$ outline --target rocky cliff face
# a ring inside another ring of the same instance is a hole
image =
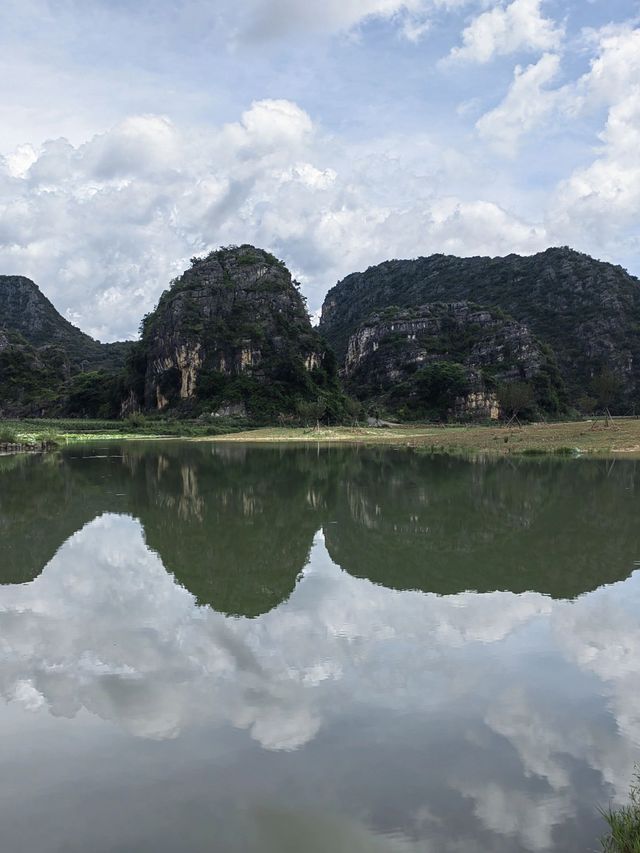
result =
[[[459,258],[441,255],[404,261],[393,260],[349,276],[329,291],[323,306],[320,330],[336,351],[339,361],[345,358],[350,337],[371,314],[392,306],[410,308],[434,302],[472,301],[485,307],[503,309],[553,350],[572,402],[587,392],[593,377],[603,370],[611,371],[621,383],[620,406],[628,405],[640,392],[640,282],[619,267],[598,261],[569,249],[561,248],[548,250],[530,257],[509,256],[504,258]]]
[[[526,327],[501,313],[464,302],[452,303],[434,303],[410,309],[390,309],[372,316],[349,338],[343,372],[347,386],[357,397],[409,415],[468,416],[495,418],[500,414],[500,388],[508,383],[526,383],[530,385],[543,408],[556,410],[562,405],[563,389],[552,357]]]
[[[243,405],[254,413],[276,414],[291,410],[297,400],[314,400],[333,386],[336,375],[331,355],[310,323],[303,299],[284,264],[268,253],[247,245],[219,250],[202,259],[194,259],[191,267],[163,294],[155,311],[144,320],[142,346],[144,361],[144,403],[147,408],[161,411],[171,407],[217,411],[226,411],[230,405]]]

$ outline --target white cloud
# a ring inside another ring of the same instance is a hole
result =
[[[16,147],[14,151],[5,158],[8,175],[15,178],[23,178],[39,156],[31,144],[24,144]]]
[[[557,77],[560,66],[560,58],[554,54],[544,54],[538,62],[525,68],[517,65],[514,72],[514,79],[505,98],[496,108],[485,114],[478,120],[476,127],[481,137],[487,141],[500,152],[509,156],[515,156],[520,138],[542,122],[551,114],[558,102],[559,95],[557,91],[548,89],[548,85]]]
[[[143,112],[127,114],[107,131],[8,147],[0,163],[0,272],[25,274],[36,280],[58,308],[87,331],[103,340],[135,335],[140,317],[152,308],[171,278],[183,271],[190,257],[226,243],[253,242],[280,255],[301,281],[312,311],[317,311],[326,290],[345,274],[392,257],[409,257],[443,251],[465,255],[537,252],[551,244],[566,244],[625,264],[637,256],[638,175],[633,152],[637,129],[636,88],[640,79],[639,31],[629,24],[592,32],[580,45],[595,53],[590,70],[574,81],[553,88],[560,71],[558,53],[545,52],[532,66],[519,66],[503,101],[478,119],[486,95],[466,99],[471,108],[458,112],[459,131],[450,134],[439,116],[426,133],[418,110],[415,125],[408,131],[381,115],[374,134],[359,136],[331,126],[289,98],[262,98],[218,124]],[[516,0],[475,19],[501,23],[487,42],[492,55],[515,45],[556,43],[560,31],[541,15],[541,6]],[[531,186],[526,163],[505,164],[505,155],[516,156],[520,141],[553,119],[563,147],[553,170],[559,177]],[[570,157],[565,135],[573,122],[585,123],[605,110],[610,114],[600,137],[591,129],[598,148],[590,164],[582,147],[579,168]],[[296,14],[330,16],[335,23],[361,13],[391,14],[392,5],[348,4],[344,8],[300,6]],[[407,5],[396,25],[421,28],[433,11],[463,7],[460,2]],[[571,60],[563,54],[563,73],[571,73]]]
[[[600,154],[588,167],[578,169],[559,185],[550,214],[554,227],[572,236],[577,232],[589,234],[591,238],[606,239],[614,243],[628,236],[640,247],[640,236],[637,227],[640,210],[640,163],[637,156],[640,146],[640,84],[631,89],[626,97],[610,109],[605,128],[601,135],[603,146]]]
[[[564,34],[563,29],[552,20],[544,17],[541,8],[542,0],[514,0],[508,5],[498,4],[492,9],[476,17],[462,33],[462,46],[454,48],[449,55],[449,60],[487,63],[496,56],[512,54],[522,51],[533,52],[545,52],[558,49],[562,43]]]
[[[589,71],[580,78],[576,87],[576,109],[592,106],[605,105],[618,102],[628,94],[629,84],[640,84],[640,28],[635,24],[629,23],[617,26],[606,25],[600,30],[589,33],[589,42],[595,49],[597,55],[592,59]]]
[[[605,124],[599,133],[594,133],[595,155],[591,162],[584,165],[585,154],[580,158],[583,162],[563,177],[549,194],[544,217],[546,231],[553,242],[573,245],[595,255],[599,246],[601,255],[617,261],[637,255],[640,245],[637,223],[640,212],[640,171],[637,154],[640,144],[640,28],[628,23],[588,32],[583,41],[595,52],[588,71],[576,79],[556,88],[549,85],[560,75],[560,60],[557,54],[546,54],[535,64],[523,69],[517,66],[511,86],[501,104],[480,117],[475,125],[479,138],[487,142],[500,154],[514,157],[523,138],[540,128],[553,126],[554,138],[560,140],[575,122],[582,124],[606,111]]]
[[[468,200],[451,192],[458,185],[463,194],[472,164],[450,149],[440,150],[425,137],[377,139],[362,146],[349,146],[315,127],[309,115],[292,101],[266,100],[255,102],[238,120],[216,129],[185,132],[163,116],[133,116],[76,147],[63,139],[46,142],[37,152],[0,164],[0,268],[7,273],[21,273],[34,279],[62,312],[75,318],[83,329],[102,339],[134,335],[141,316],[153,307],[160,293],[193,255],[227,243],[252,242],[276,252],[301,276],[313,310],[318,309],[324,290],[347,272],[395,256],[423,254],[444,249],[469,254],[535,250],[544,247],[545,235],[491,200]]]
[[[110,131],[95,137],[78,151],[78,159],[82,161],[82,172],[87,176],[92,176],[99,180],[116,180],[134,177],[143,179],[150,174],[162,174],[179,166],[179,152],[180,140],[177,132],[170,120],[164,117],[151,115],[129,117],[120,123]]]
[[[599,135],[600,145],[593,163],[578,168],[559,184],[551,203],[548,217],[549,227],[564,234],[568,240],[583,239],[608,241],[614,252],[626,244],[636,253],[640,247],[640,235],[637,227],[640,214],[640,167],[637,154],[640,144],[640,29],[626,25],[614,28],[605,27],[602,32],[591,36],[597,43],[597,53],[589,70],[575,83],[561,90],[568,114],[587,114],[605,107],[608,111],[605,126]]]

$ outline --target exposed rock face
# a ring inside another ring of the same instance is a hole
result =
[[[392,408],[407,407],[416,411],[428,409],[431,401],[424,399],[424,380],[434,376],[424,370],[432,366],[450,366],[449,374],[455,382],[448,402],[445,388],[441,389],[440,413],[496,419],[500,412],[496,391],[502,383],[524,382],[561,392],[554,365],[549,355],[526,327],[501,313],[464,302],[427,304],[413,309],[389,309],[371,317],[349,338],[343,372],[348,388],[364,400],[376,400]],[[446,380],[447,372],[442,369],[440,384]]]
[[[320,331],[334,348],[340,362],[346,357],[350,337],[371,314],[392,306],[408,308],[435,302],[469,301],[491,308],[501,308],[516,320],[526,325],[537,338],[552,348],[573,402],[587,390],[592,379],[600,370],[610,370],[622,383],[621,402],[634,400],[640,390],[640,282],[620,267],[598,261],[566,248],[555,248],[527,258],[513,255],[503,258],[459,258],[440,255],[412,260],[392,260],[348,276],[329,291],[323,306]]]
[[[328,358],[325,346],[311,326],[303,300],[286,267],[269,253],[247,245],[216,251],[205,258],[192,261],[192,266],[163,294],[155,311],[145,319],[142,344],[145,356],[144,400],[147,408],[162,409],[177,405],[204,404],[209,412],[238,402],[255,409],[255,396],[283,398],[285,410],[293,397],[312,400],[318,393],[318,384],[327,379]]]

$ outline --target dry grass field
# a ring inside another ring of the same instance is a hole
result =
[[[608,426],[602,421],[527,424],[523,426],[402,426],[386,428],[363,427],[277,428],[264,428],[210,438],[193,439],[198,441],[235,442],[281,442],[364,443],[422,447],[438,452],[487,453],[500,455],[519,454],[533,455],[540,454],[575,455],[582,454],[617,455],[640,455],[640,419],[617,419]]]

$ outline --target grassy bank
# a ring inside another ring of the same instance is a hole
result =
[[[357,427],[342,427],[313,429],[277,428],[266,428],[218,436],[211,440],[229,442],[247,441],[258,442],[336,442],[369,443],[423,447],[439,452],[486,453],[501,455],[520,454],[533,456],[541,454],[571,455],[575,454],[640,455],[640,419],[618,419],[611,427],[599,422],[577,422],[546,424],[532,424],[511,428],[503,426],[403,426],[387,428]]]
[[[51,420],[3,421],[0,425],[0,446],[15,445],[38,448],[40,444],[54,445],[91,440],[144,439],[169,437],[226,442],[312,442],[402,445],[420,447],[437,452],[503,455],[566,455],[587,454],[640,456],[640,419],[618,419],[610,426],[591,421],[526,425],[512,428],[499,425],[464,426],[412,425],[386,428],[364,427],[339,427],[301,428],[271,427],[247,429],[236,420],[219,419],[213,422],[167,420],[151,418],[135,418],[121,421],[77,420]]]
[[[149,418],[142,416],[136,416],[123,420],[55,419],[6,420],[0,421],[0,450],[19,450],[42,449],[43,445],[49,448],[56,445],[93,440],[133,439],[210,437],[243,429],[246,425],[236,419],[217,419],[213,422],[191,421],[180,421],[173,419]]]
[[[604,853],[640,853],[640,778],[637,774],[631,787],[629,802],[627,805],[616,808],[609,807],[601,812],[609,827],[609,834],[601,840]]]

